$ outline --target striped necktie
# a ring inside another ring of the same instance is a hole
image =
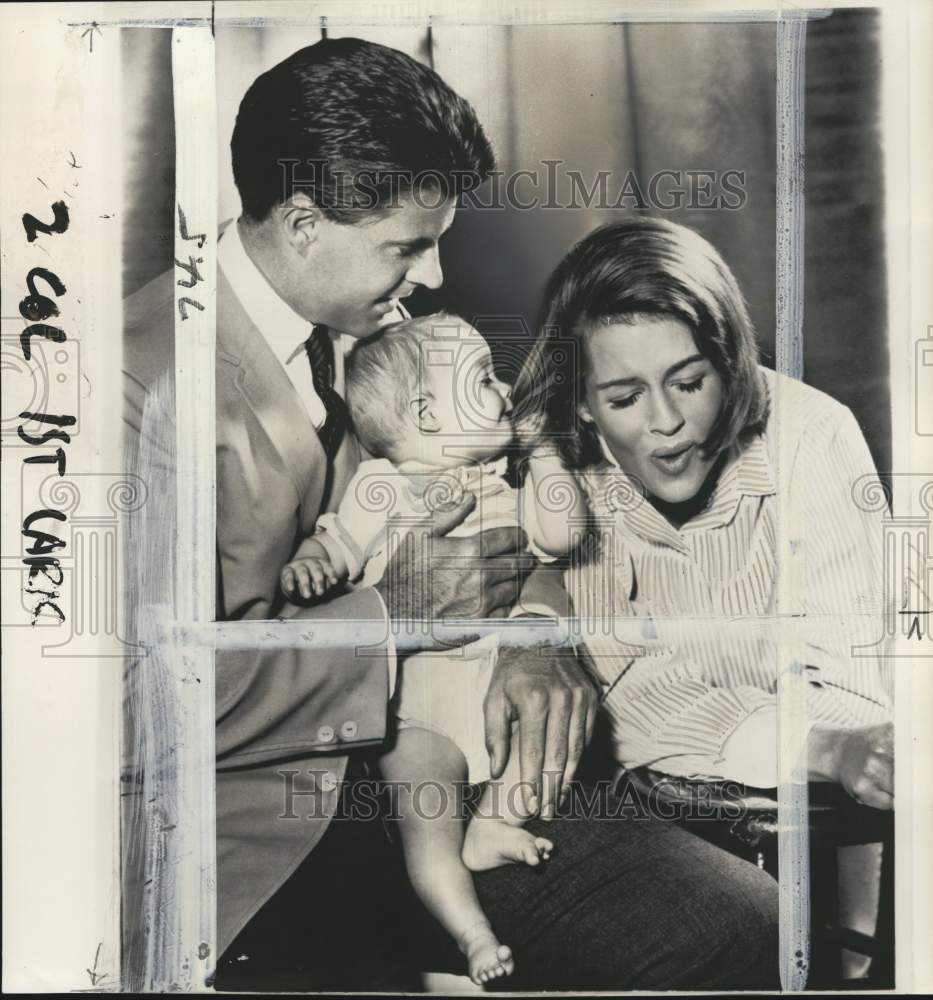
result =
[[[309,360],[314,388],[325,408],[326,418],[322,427],[318,429],[318,436],[327,456],[328,461],[332,461],[342,440],[348,421],[345,400],[334,390],[335,372],[335,357],[333,344],[329,329],[322,325],[316,325],[305,343],[306,352]]]

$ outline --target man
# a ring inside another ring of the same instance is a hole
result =
[[[382,583],[303,609],[285,605],[277,586],[279,571],[323,511],[335,509],[360,457],[341,400],[343,346],[405,315],[400,302],[418,287],[440,287],[439,241],[453,221],[458,193],[481,182],[494,168],[492,152],[472,109],[431,71],[393,49],[343,38],[304,48],[254,81],[241,104],[232,142],[233,167],[244,214],[223,231],[218,250],[217,371],[218,619],[301,617],[311,622],[504,616],[518,600],[522,575],[532,566],[519,530],[491,529],[471,539],[444,536],[469,513],[471,498],[412,537],[431,536],[431,572],[420,568],[415,543],[398,551]],[[399,882],[380,883],[387,856],[378,824],[329,819],[341,813],[340,782],[352,789],[366,774],[365,750],[383,742],[397,664],[389,632],[381,647],[360,653],[354,646],[217,655],[218,974],[219,988],[327,988],[396,986],[393,952],[419,935],[398,907]],[[576,661],[543,647],[502,650],[486,701],[486,726],[494,778],[505,768],[512,720],[518,720],[519,751],[527,798],[558,847],[543,876],[501,868],[476,877],[483,908],[515,953],[519,970],[510,986],[594,987],[766,985],[776,954],[774,883],[667,824],[552,819],[593,725],[596,690]],[[146,441],[171,362],[173,275],[167,274],[133,296],[126,308],[127,421]],[[521,592],[522,604],[566,610],[563,590],[534,574]],[[174,428],[164,419],[156,436],[169,451]],[[684,905],[681,888],[689,877],[699,903]],[[293,810],[285,800],[288,787],[302,789]],[[375,914],[387,908],[400,917],[382,922]],[[312,771],[318,779],[311,788],[300,780]]]

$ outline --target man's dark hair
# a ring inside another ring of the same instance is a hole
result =
[[[276,206],[302,190],[335,222],[357,222],[368,213],[393,206],[401,194],[424,192],[426,205],[433,206],[480,185],[495,167],[494,153],[472,108],[432,70],[399,51],[357,38],[326,39],[300,50],[256,78],[241,102],[231,144],[233,171],[245,214],[259,221]]]

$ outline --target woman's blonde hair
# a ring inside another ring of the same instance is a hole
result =
[[[722,379],[723,397],[720,413],[703,448],[707,454],[716,454],[730,447],[738,438],[763,430],[768,411],[767,391],[758,368],[758,346],[744,299],[732,272],[716,249],[696,231],[663,219],[644,217],[607,225],[593,231],[571,249],[553,273],[546,287],[539,333],[512,391],[516,417],[553,441],[568,467],[579,468],[601,462],[602,454],[594,426],[581,420],[577,406],[584,399],[586,368],[585,335],[597,325],[628,324],[645,315],[674,316],[692,330],[698,351],[710,361]]]

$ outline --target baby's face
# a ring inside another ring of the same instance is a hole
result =
[[[514,433],[510,418],[511,409],[510,387],[497,378],[490,350],[484,338],[472,326],[451,327],[450,335],[434,340],[424,348],[422,389],[428,435],[443,443],[449,454],[461,455],[465,460],[480,461],[499,454],[513,441]]]

